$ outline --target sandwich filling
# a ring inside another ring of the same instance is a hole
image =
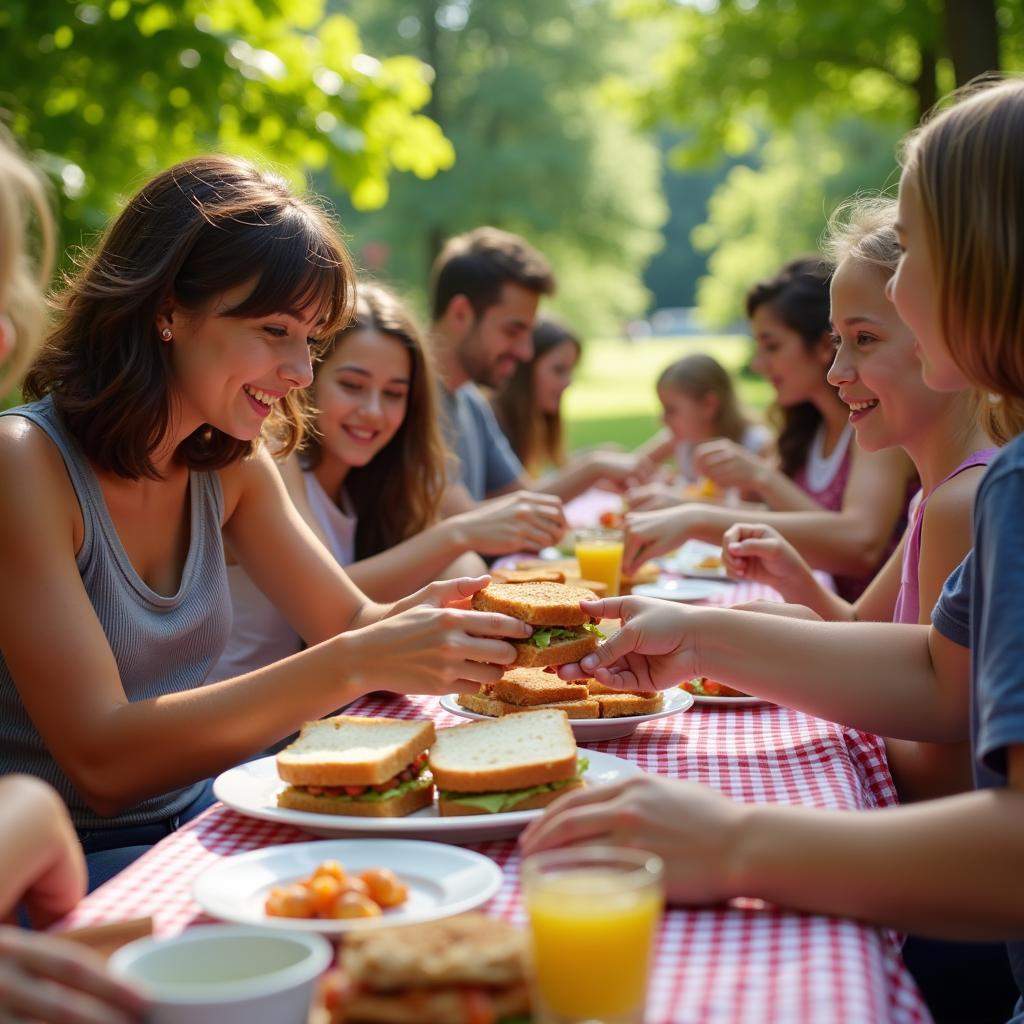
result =
[[[603,640],[605,636],[596,625],[588,623],[577,627],[567,627],[549,626],[535,627],[532,635],[527,639],[514,642],[540,649],[547,649],[553,644],[581,639],[588,634],[594,635],[599,639]]]
[[[432,775],[427,765],[428,753],[424,751],[405,769],[389,780],[377,785],[338,785],[334,786],[318,785],[292,786],[294,790],[317,797],[327,797],[353,801],[378,802],[389,800],[426,787],[432,784]]]
[[[492,813],[500,813],[533,796],[551,792],[555,792],[581,780],[589,765],[589,761],[584,756],[577,759],[576,772],[568,778],[521,789],[501,792],[468,793],[438,790],[439,799],[471,806]]]

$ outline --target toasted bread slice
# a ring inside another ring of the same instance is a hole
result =
[[[591,622],[591,617],[579,607],[582,600],[596,600],[596,595],[585,588],[550,582],[517,584],[491,584],[472,596],[472,607],[477,610],[507,614],[536,626],[557,626],[570,627],[579,626]]]
[[[530,1009],[530,993],[525,981],[503,988],[487,988],[477,996],[473,1004],[475,1015],[482,1000],[489,1015],[469,1017],[466,987],[436,988],[419,988],[410,991],[408,999],[405,993],[371,993],[360,990],[347,1000],[342,1011],[344,1024],[429,1024],[466,1024],[471,1020],[500,1021],[506,1019],[528,1017]]]
[[[581,658],[597,649],[598,637],[591,633],[585,633],[577,638],[552,642],[547,648],[539,648],[526,642],[513,642],[517,655],[514,665],[518,668],[540,668],[578,662]]]
[[[481,721],[439,730],[430,754],[430,766],[439,789],[470,793],[508,791],[571,778],[576,772],[577,750],[575,741],[566,713],[556,710],[536,710],[503,716],[492,721]]]
[[[511,806],[506,807],[502,813],[509,813],[544,808],[566,793],[582,787],[585,783],[581,780],[576,780],[555,790],[532,795]],[[459,802],[455,799],[446,799],[439,796],[438,801],[438,809],[440,816],[461,816],[487,814],[492,812],[479,807]]]
[[[650,560],[641,564],[633,575],[623,574],[621,580],[621,589],[625,593],[635,585],[642,583],[652,583],[657,581],[661,573],[661,569],[655,561]]]
[[[492,581],[496,583],[513,584],[521,584],[543,582],[551,582],[564,583],[566,578],[563,571],[548,569],[533,569],[531,570],[495,570],[491,572]]]
[[[376,785],[388,781],[409,765],[415,757],[430,746],[435,736],[434,722],[427,720],[407,720],[341,715],[304,724],[297,739],[278,754],[276,760],[278,774],[285,781],[295,785]]]
[[[588,691],[591,696],[607,694],[635,693],[636,691],[616,689],[606,686],[597,680],[589,677],[586,681],[588,687]]]
[[[362,801],[330,796],[315,796],[290,786],[278,794],[277,802],[279,807],[315,813],[363,817],[404,817],[421,808],[430,806],[433,801],[434,786],[426,785],[421,788],[411,790],[389,800],[373,801]]]
[[[541,705],[521,705],[506,702],[482,692],[475,694],[461,694],[457,699],[460,705],[476,713],[494,717],[543,709],[564,711],[570,719],[594,719],[600,717],[600,706],[596,700],[589,698],[570,701],[554,702]]]
[[[547,672],[540,668],[515,668],[506,672],[502,678],[489,686],[489,694],[503,701],[514,704],[527,705],[547,704],[558,701],[568,701],[583,700],[589,696],[586,682],[565,682],[552,672]]]
[[[664,703],[663,694],[616,693],[597,694],[594,698],[599,704],[602,718],[614,718],[650,714],[662,710]]]
[[[578,586],[593,591],[598,598],[604,598],[608,596],[608,585],[601,581],[590,580],[585,578],[567,575],[566,582],[571,585]]]

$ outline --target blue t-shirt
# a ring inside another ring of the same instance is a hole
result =
[[[974,548],[948,579],[932,615],[933,626],[948,639],[971,650],[971,733],[975,780],[978,788],[1004,787],[1007,782],[1007,748],[1024,744],[1024,621],[1020,610],[1024,591],[1024,534],[1021,530],[1021,510],[1024,506],[1024,434],[1001,451],[991,463],[976,493],[974,512]],[[1024,941],[1008,942],[1009,958],[1018,987],[1024,992]],[[1019,1002],[1014,1020],[1024,1020],[1024,1002]]]
[[[463,483],[474,500],[482,501],[524,476],[523,467],[497,422],[490,406],[473,383],[468,383],[451,392],[441,388],[444,411],[444,432],[449,451],[457,457],[459,464],[453,475]]]

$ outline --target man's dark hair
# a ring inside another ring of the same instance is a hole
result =
[[[513,283],[541,295],[552,295],[555,289],[555,279],[549,263],[540,253],[519,236],[493,227],[485,226],[448,240],[435,262],[432,277],[432,317],[435,322],[441,318],[456,295],[466,295],[478,319],[490,306],[499,302],[502,288],[506,283]]]

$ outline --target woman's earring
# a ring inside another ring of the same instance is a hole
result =
[[[166,327],[159,333],[163,341],[168,342],[172,340],[172,332],[170,328]]]

